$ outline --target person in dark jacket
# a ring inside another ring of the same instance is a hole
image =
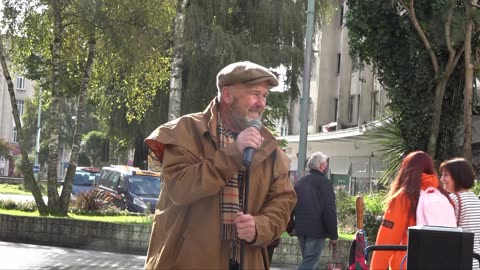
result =
[[[335,196],[331,182],[325,175],[328,168],[328,157],[324,154],[320,152],[316,152],[310,158],[306,164],[309,169],[309,173],[302,177],[295,183],[294,187],[297,194],[297,203],[294,210],[295,232],[298,238],[303,259],[298,269],[317,269],[320,259],[321,252],[326,238],[330,239],[331,244],[335,245],[338,238]]]

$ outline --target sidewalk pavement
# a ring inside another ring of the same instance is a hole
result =
[[[66,269],[143,269],[145,256],[129,254],[117,253],[89,250],[57,247],[31,244],[15,243],[0,241],[0,250],[1,258],[0,269],[10,270],[31,269],[40,269],[42,270],[53,269],[57,270]],[[297,266],[272,266],[271,270],[290,270],[297,269]]]

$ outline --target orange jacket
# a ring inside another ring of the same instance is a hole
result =
[[[403,191],[398,196],[392,199],[388,205],[377,235],[376,245],[408,245],[408,227],[416,225],[415,217],[409,217],[408,214],[410,208],[411,202]],[[401,260],[406,256],[406,251],[375,251],[373,254],[370,266],[371,270],[400,269]],[[429,186],[438,187],[439,183],[438,178],[434,175],[422,174],[422,178],[421,189],[424,190]],[[402,265],[402,269],[406,269],[407,262],[406,260]]]

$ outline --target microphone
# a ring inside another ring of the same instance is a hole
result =
[[[251,147],[247,147],[244,151],[244,155],[243,157],[242,164],[246,167],[250,167],[255,149]],[[255,127],[259,132],[262,126],[262,122],[261,121],[256,119],[257,120],[253,120],[249,121],[248,126],[249,127]]]

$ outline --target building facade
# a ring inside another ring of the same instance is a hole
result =
[[[344,15],[347,10],[347,5],[340,0],[335,13],[329,22],[321,27],[315,34],[313,48],[310,88],[308,131],[306,155],[307,159],[314,152],[321,151],[330,157],[330,177],[335,185],[343,188],[353,193],[375,189],[378,180],[383,171],[384,166],[376,145],[363,134],[368,130],[374,128],[376,121],[383,116],[385,105],[387,101],[386,93],[377,82],[371,67],[359,68],[349,54],[348,35],[348,30],[344,25]],[[293,180],[297,178],[298,164],[300,123],[299,116],[300,106],[298,102],[291,103],[289,135],[281,137],[289,143],[285,151],[291,160],[291,175]]]
[[[20,150],[18,142],[19,140],[17,130],[14,121],[10,96],[8,89],[7,83],[3,76],[0,80],[0,138],[6,141],[10,145],[11,149],[10,154],[14,157],[8,160],[6,157],[0,156],[0,176],[14,176],[14,161],[20,158]],[[13,81],[17,107],[20,117],[23,115],[26,102],[34,96],[34,90],[35,84],[33,81],[29,80],[22,76],[13,74],[12,78]]]

